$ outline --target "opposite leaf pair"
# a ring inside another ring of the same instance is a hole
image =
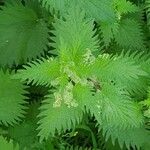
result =
[[[107,54],[93,55],[98,49],[98,39],[93,30],[94,26],[85,16],[83,12],[80,13],[80,9],[70,11],[66,16],[65,20],[61,19],[56,19],[53,42],[58,55],[56,58],[50,58],[32,62],[25,66],[23,70],[19,70],[15,77],[15,78],[19,78],[23,81],[31,82],[38,85],[52,86],[54,89],[50,90],[50,93],[43,102],[39,116],[40,120],[38,129],[40,130],[39,134],[41,141],[45,138],[47,139],[50,134],[54,135],[56,130],[60,133],[63,130],[71,129],[75,124],[80,122],[85,111],[89,111],[96,119],[101,127],[107,130],[112,128],[117,128],[122,130],[140,127],[143,123],[143,119],[142,114],[138,105],[135,101],[130,98],[129,91],[136,90],[141,87],[139,86],[140,80],[146,78],[147,74],[146,72],[142,70],[141,66],[136,64],[136,57],[140,57],[137,55],[132,56],[128,54],[126,55],[122,54],[118,56],[113,57]]]

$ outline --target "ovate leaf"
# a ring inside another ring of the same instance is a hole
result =
[[[100,105],[102,117],[102,121],[101,123],[98,117],[97,119],[102,126],[104,128],[108,128],[108,130],[110,126],[122,129],[134,127],[140,127],[143,123],[143,116],[139,106],[137,103],[131,100],[127,92],[124,91],[120,88],[112,84],[108,83],[102,83],[102,89],[98,94],[97,99],[98,97],[100,101],[99,105]]]
[[[140,50],[138,49],[143,49],[144,47],[143,36],[141,28],[138,22],[134,20],[130,19],[123,19],[120,23],[120,24],[118,32],[114,33],[114,36],[117,43],[121,46],[127,48],[136,49]]]
[[[65,16],[66,20],[65,21],[62,19],[57,19],[55,24],[54,25],[55,31],[54,29],[53,34],[56,36],[53,38],[54,44],[54,46],[60,54],[60,58],[61,56],[63,60],[69,60],[67,59],[75,60],[78,62],[83,57],[82,55],[86,53],[87,50],[96,51],[98,48],[98,39],[96,35],[95,37],[95,30],[93,30],[94,27],[93,20],[89,19],[85,19],[85,13],[80,9],[77,7],[70,9],[67,15]],[[69,54],[69,58],[68,56]]]
[[[78,106],[76,107],[68,107],[67,105],[63,104],[57,107],[54,106],[55,100],[55,99],[54,95],[49,95],[46,100],[44,100],[42,105],[40,109],[41,111],[39,115],[40,121],[38,122],[39,126],[38,129],[40,130],[39,134],[40,138],[41,141],[48,138],[50,134],[53,136],[57,130],[59,134],[60,132],[65,131],[68,129],[68,130],[75,126],[77,122],[78,124],[82,117],[82,111]]]
[[[19,2],[13,1],[15,2],[10,3],[6,3],[6,5],[2,7],[2,10],[0,10],[0,61],[0,65],[11,65],[14,63],[18,64],[23,62],[27,60],[28,59],[34,58],[39,55],[43,53],[43,51],[46,47],[46,45],[48,42],[48,29],[46,24],[42,18],[38,18],[38,16],[34,10],[30,7],[24,6]]]

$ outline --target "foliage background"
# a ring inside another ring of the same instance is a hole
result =
[[[0,149],[9,150],[104,150],[150,150],[150,90],[149,86],[150,68],[150,59],[149,55],[150,51],[150,0],[45,0],[4,0],[0,2],[0,135]]]

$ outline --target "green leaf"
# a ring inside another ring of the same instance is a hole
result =
[[[0,10],[0,38],[1,36],[0,43],[0,65],[4,66],[7,65],[11,65],[15,62],[17,64],[21,63],[26,62],[27,59],[31,59],[34,58],[45,52],[42,50],[46,49],[46,45],[48,44],[48,31],[47,25],[43,19],[38,17],[35,11],[29,7],[28,6],[24,6],[19,2],[13,1],[15,2],[10,3],[6,3],[6,5],[2,7],[2,10]],[[41,11],[40,8],[39,11]]]
[[[88,112],[89,110],[93,116],[94,115],[99,124],[103,126],[102,127],[106,128],[111,125],[111,126],[122,129],[121,128],[140,127],[143,122],[142,111],[141,113],[140,108],[137,103],[131,101],[129,97],[126,92],[122,91],[122,89],[115,86],[110,83],[103,83],[102,81],[101,86],[101,90],[95,94],[93,93],[91,88],[87,86],[83,86],[79,84],[76,85],[73,90],[73,94],[76,100],[77,98],[80,103],[80,106],[84,107],[85,105]]]
[[[80,105],[84,110],[84,107],[90,103],[91,104],[92,100],[94,97],[93,95],[92,97],[92,91],[91,93],[92,89],[92,88],[88,86],[79,84],[76,84],[73,89],[73,92],[74,98],[78,100],[80,104]],[[92,106],[94,107],[94,105],[91,105]],[[91,99],[91,101],[88,100]]]
[[[112,33],[116,33],[118,31],[119,27],[119,23],[115,21],[113,22],[101,22],[100,25],[100,32],[102,33],[102,37],[104,41],[106,47],[108,47],[111,42],[111,40],[115,39],[114,38],[114,34]]]
[[[48,138],[50,134],[53,136],[54,136],[56,130],[60,133],[63,131],[65,131],[70,129],[76,125],[76,123],[80,123],[79,122],[82,118],[82,110],[79,106],[75,107],[69,107],[65,104],[63,103],[59,106],[55,106],[54,104],[57,100],[55,96],[51,94],[52,95],[48,95],[46,100],[44,100],[42,105],[40,109],[41,111],[38,117],[40,118],[40,121],[38,123],[39,125],[38,130],[40,130],[39,134],[38,134],[40,137],[40,141],[41,141]]]
[[[138,49],[138,50],[146,48],[144,47],[144,43],[143,34],[141,28],[138,22],[132,19],[124,19],[122,20],[121,20],[118,32],[115,32],[114,35],[116,41],[121,47],[133,49]]]
[[[56,78],[60,76],[60,65],[58,59],[54,59],[52,58],[44,59],[44,58],[41,60],[34,61],[30,63],[27,64],[29,65],[24,66],[24,69],[18,71],[18,73],[14,75],[14,78],[21,79],[21,81],[26,81],[27,79],[28,84],[32,82],[33,83],[31,84],[50,85],[52,81],[56,79]]]
[[[125,36],[122,33],[121,33],[120,32],[120,28],[123,26],[124,22],[120,21],[121,18],[123,14],[132,13],[134,13],[138,11],[138,7],[137,6],[132,4],[131,2],[124,0],[114,0],[114,8],[116,12],[116,19],[115,19],[111,21],[106,21],[100,22],[100,28],[104,42],[106,47],[109,46],[110,42],[114,39],[114,35],[118,33],[118,31],[120,35],[121,34],[122,34],[121,36]],[[136,25],[138,28],[139,28],[138,26]],[[141,33],[141,30],[139,29],[140,31]],[[131,18],[130,20],[132,21]],[[126,28],[126,23],[125,26]],[[121,37],[117,38],[118,39]],[[117,34],[116,36],[118,36]],[[130,36],[129,34],[128,36]],[[128,35],[128,32],[127,33]]]
[[[36,124],[32,123],[34,122],[28,121],[26,122],[21,123],[23,124],[18,125],[13,128],[9,129],[9,134],[13,140],[19,143],[20,147],[20,149],[22,149],[26,148],[26,150],[30,150],[36,146],[37,143],[38,145],[38,140],[36,128],[37,127]]]
[[[40,0],[38,1],[42,2],[43,7],[44,7],[52,13],[54,13],[54,11],[55,9],[55,13],[60,12],[61,16],[62,14],[63,16],[69,7],[72,1],[70,0]]]
[[[19,150],[19,146],[17,144],[16,147],[13,145],[13,141],[12,140],[8,143],[1,135],[0,138],[0,149],[5,150]]]
[[[86,13],[88,17],[90,17],[94,18],[97,22],[101,21],[106,22],[106,21],[110,22],[115,19],[115,12],[113,8],[113,2],[110,0],[77,0],[77,5],[78,5],[84,10],[85,10]]]
[[[15,80],[11,79],[11,75],[7,72],[5,73],[4,74],[2,70],[0,70],[0,90],[0,121],[5,125],[11,124],[12,125],[18,121],[20,121],[23,116],[24,118],[24,115],[26,107],[24,106],[26,103],[25,98],[26,97],[22,95],[26,93],[24,90],[25,86],[17,80]]]
[[[133,91],[139,90],[143,90],[141,87],[141,83],[144,81],[143,78],[148,76],[147,75],[147,74],[141,65],[142,64],[141,62],[137,62],[137,58],[139,58],[139,56],[131,55],[127,53],[125,54],[123,53],[119,56],[112,56],[108,54],[104,54],[100,55],[99,56],[96,60],[93,69],[93,75],[97,75],[96,76],[99,80],[111,82],[118,85],[123,88],[127,89],[129,91],[135,90]]]
[[[73,8],[77,6],[78,6],[84,11],[85,11],[87,16],[95,19],[99,22],[100,21],[110,21],[114,19],[115,19],[115,12],[113,8],[113,4],[111,0],[79,0],[39,0],[42,1],[43,6],[50,10],[52,12],[53,9],[60,12],[61,15],[64,15],[68,8],[72,7]]]
[[[134,149],[135,147],[135,146],[139,149],[145,146],[145,145],[149,146],[148,145],[150,138],[150,132],[145,129],[143,128],[145,127],[136,128],[124,129],[126,130],[121,129],[113,128],[111,126],[107,129],[106,134],[106,138],[107,140],[110,136],[114,144],[117,138],[118,144],[119,142],[120,147],[123,147],[125,143],[125,145],[129,150],[130,148],[131,145]],[[104,131],[105,133],[105,128]]]
[[[14,141],[15,142],[19,144],[20,150],[35,150],[36,147],[40,148],[41,145],[42,147],[42,143],[39,143],[39,140],[37,135],[38,133],[37,129],[36,131],[37,125],[37,118],[36,118],[38,113],[39,113],[38,109],[39,107],[39,103],[34,103],[30,105],[25,119],[21,124],[13,126],[14,127],[9,127],[8,130],[8,134]]]
[[[78,99],[80,103],[80,108],[81,106],[83,110],[87,110],[86,111],[91,113],[91,115],[97,117],[98,115],[99,119],[101,117],[99,112],[101,111],[100,108],[97,107],[97,106],[99,102],[92,93],[92,88],[88,86],[84,86],[80,84],[78,84],[74,86],[73,90],[73,94],[76,100],[77,99]]]
[[[125,0],[114,0],[115,5],[116,9],[120,15],[122,14],[133,13],[137,12],[139,8],[134,4],[132,2]]]
[[[109,125],[110,126],[122,129],[134,127],[140,127],[143,123],[143,116],[139,106],[137,103],[132,101],[126,92],[121,89],[123,88],[120,88],[109,83],[102,83],[102,89],[98,94],[97,98],[100,100],[99,105],[97,104],[101,110],[102,118],[96,118],[102,126],[104,129],[105,127],[109,129]]]
[[[60,56],[63,60],[73,60],[77,62],[84,56],[81,55],[85,54],[88,49],[92,51],[96,51],[98,48],[98,42],[99,44],[98,38],[99,37],[95,36],[95,30],[93,31],[94,26],[93,21],[94,20],[85,19],[85,13],[82,11],[77,7],[70,9],[67,15],[64,17],[66,18],[65,21],[61,19],[57,19],[55,24],[54,25],[55,31],[54,29],[53,34],[56,36],[53,38],[54,44],[55,49],[59,52]]]
[[[106,149],[111,150],[127,150],[127,149],[124,145],[121,149],[120,146],[121,145],[119,145],[117,140],[114,145],[114,143],[112,143],[111,137],[108,141],[105,141],[105,143],[106,147],[105,145]]]

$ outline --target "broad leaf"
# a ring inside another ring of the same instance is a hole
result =
[[[0,10],[0,61],[0,65],[4,66],[5,65],[11,65],[14,63],[18,64],[24,62],[28,59],[36,58],[36,56],[38,56],[43,53],[46,48],[46,44],[48,44],[48,31],[47,25],[43,19],[42,18],[38,18],[38,16],[34,10],[27,6],[23,6],[20,1],[19,3],[15,1],[11,3],[6,3],[6,5],[2,7],[2,10]]]

